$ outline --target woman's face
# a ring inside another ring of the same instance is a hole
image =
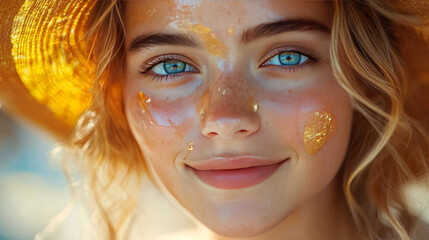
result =
[[[352,112],[349,96],[337,83],[331,71],[330,58],[330,32],[333,14],[333,4],[327,1],[196,1],[125,1],[124,20],[126,34],[124,99],[128,121],[153,175],[158,177],[171,194],[191,213],[205,225],[221,235],[239,237],[254,236],[266,231],[282,221],[292,212],[324,192],[338,171],[344,159],[349,140]]]

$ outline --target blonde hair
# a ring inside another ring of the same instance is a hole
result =
[[[363,236],[369,239],[410,239],[415,218],[408,212],[402,192],[402,187],[428,174],[427,160],[429,143],[426,134],[410,116],[403,109],[404,102],[407,98],[404,88],[407,77],[405,66],[395,44],[395,40],[387,26],[398,20],[410,22],[410,18],[390,10],[389,6],[379,1],[363,0],[359,1],[337,1],[332,29],[331,60],[333,71],[338,82],[351,97],[355,113],[350,145],[343,167],[344,193],[353,217]],[[121,19],[121,5],[116,1],[98,1],[93,17],[93,23],[88,32],[88,38],[95,48],[91,55],[98,64],[97,72],[96,93],[93,103],[77,124],[70,142],[70,149],[83,172],[83,178],[91,193],[94,204],[96,224],[104,234],[99,236],[104,239],[124,238],[131,221],[139,190],[139,181],[142,174],[147,173],[142,154],[131,132],[125,117],[121,91],[123,83],[119,73],[112,70],[110,66],[122,64],[124,39],[124,30]]]
[[[405,82],[413,80],[407,78],[405,63],[398,52],[392,32],[387,26],[406,22],[411,23],[416,19],[389,10],[388,6],[379,1],[362,0],[360,1],[337,1],[332,33],[331,54],[333,70],[338,82],[352,98],[352,103],[355,110],[354,121],[349,149],[344,165],[343,179],[345,196],[356,223],[366,238],[371,239],[396,239],[409,240],[415,220],[407,209],[402,189],[407,184],[415,182],[428,175],[428,138],[424,130],[403,110],[404,102],[408,97]]]
[[[94,84],[95,94],[91,105],[81,117],[74,129],[69,144],[69,153],[74,161],[74,165],[80,170],[84,188],[82,193],[85,197],[86,203],[89,207],[94,231],[93,236],[102,239],[126,239],[128,233],[127,229],[131,226],[133,213],[137,202],[141,174],[146,172],[146,167],[140,150],[129,128],[122,103],[122,78],[120,72],[112,71],[111,66],[116,65],[121,66],[122,62],[124,42],[124,30],[121,18],[121,7],[116,0],[111,1],[97,1],[91,16],[92,24],[88,29],[86,37],[91,47],[90,55],[97,64],[97,69],[95,70],[96,80]]]

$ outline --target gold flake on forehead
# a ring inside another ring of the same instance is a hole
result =
[[[210,28],[199,23],[193,23],[188,20],[179,20],[172,23],[171,25],[177,30],[185,33],[192,32],[196,33],[199,37],[202,42],[203,42],[204,46],[208,51],[210,53],[215,56],[222,57],[226,56],[226,46],[220,41],[216,37],[216,36]]]
[[[316,111],[310,118],[307,122],[304,131],[304,148],[308,153],[313,155],[323,148],[323,147],[331,137],[335,131],[336,127],[336,120],[331,113],[325,112]]]

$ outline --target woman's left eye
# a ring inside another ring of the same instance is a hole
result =
[[[182,61],[178,60],[168,60],[163,62],[162,62],[155,65],[155,66],[150,70],[156,74],[161,75],[168,75],[177,74],[185,72],[196,72],[197,70],[196,68]]]
[[[274,65],[279,66],[293,66],[301,64],[307,61],[308,57],[298,52],[292,51],[286,51],[278,54],[274,56],[262,64],[262,66]]]

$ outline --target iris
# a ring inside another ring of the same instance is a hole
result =
[[[187,64],[181,61],[174,60],[170,60],[163,63],[163,66],[165,73],[170,74],[174,74],[184,72],[185,69]]]
[[[275,55],[263,64],[263,66],[267,66],[271,65],[276,66],[281,66],[290,67],[303,64],[304,63],[308,60],[308,56],[299,52],[293,51],[283,51],[276,55]]]
[[[285,52],[278,55],[279,61],[282,65],[296,65],[300,63],[301,59],[301,55],[300,53],[292,52]]]

